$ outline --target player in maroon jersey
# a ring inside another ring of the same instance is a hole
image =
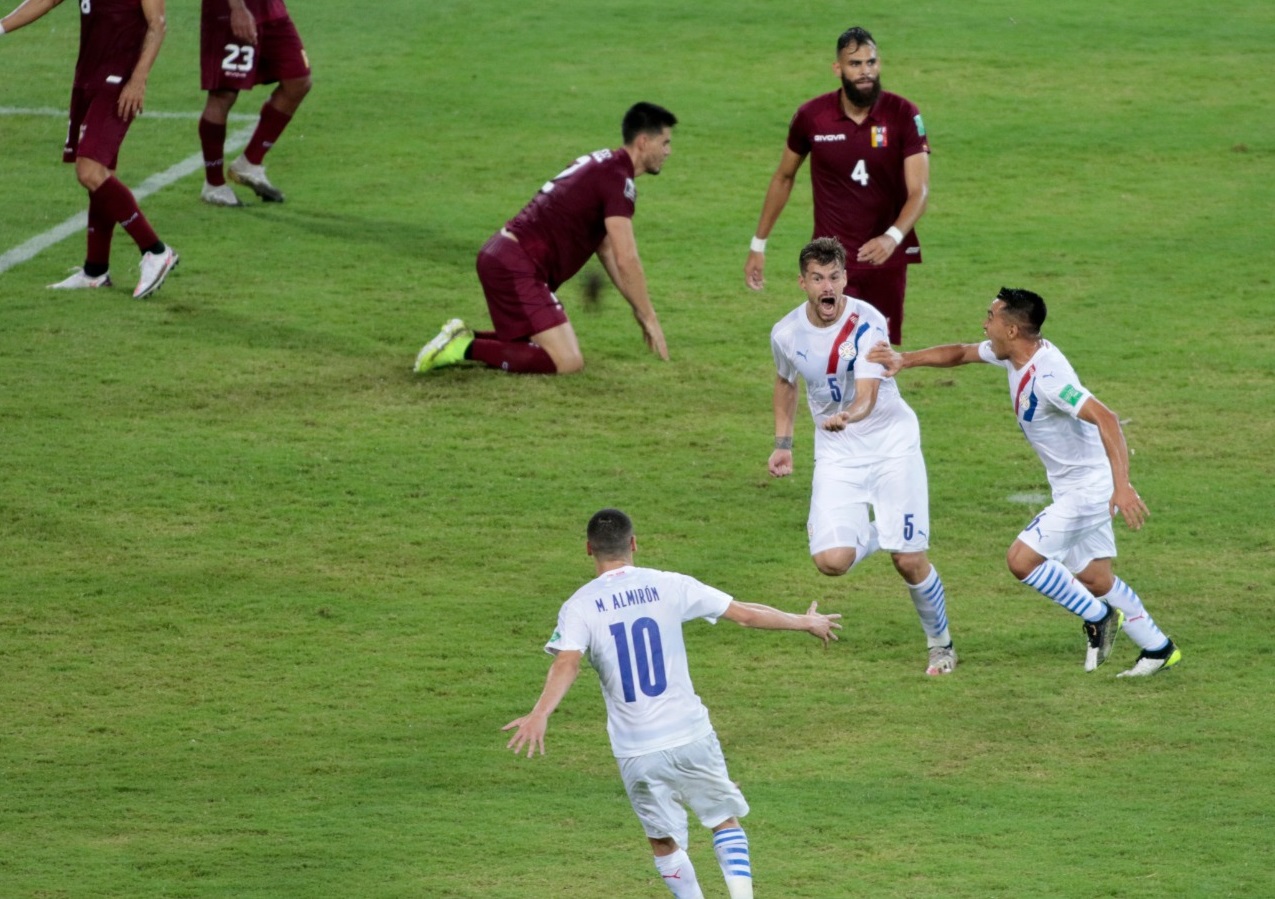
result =
[[[67,140],[63,152],[64,162],[75,164],[78,181],[89,191],[86,263],[69,277],[49,287],[59,289],[110,287],[109,260],[114,226],[118,222],[139,246],[141,275],[132,296],[140,300],[159,288],[178,261],[178,255],[158,237],[138,206],[135,196],[115,175],[120,147],[134,118],[142,112],[147,80],[165,35],[165,0],[80,0],[81,38],[71,97]],[[0,34],[22,28],[46,14],[63,0],[27,0],[0,21]]]
[[[542,187],[537,195],[512,219],[486,242],[479,254],[476,265],[495,331],[475,333],[459,319],[451,319],[419,353],[413,370],[423,372],[469,359],[509,372],[559,374],[580,372],[584,363],[576,335],[554,291],[577,272],[595,253],[618,290],[627,300],[651,350],[667,361],[668,354],[662,330],[650,300],[632,226],[636,199],[635,178],[644,174],[658,174],[671,151],[671,129],[678,121],[670,111],[651,103],[637,103],[627,111],[622,124],[623,148],[605,149],[582,156]]]
[[[287,127],[312,85],[310,65],[299,35],[282,0],[203,0],[201,23],[201,88],[209,93],[198,128],[205,164],[205,179],[200,199],[213,205],[236,206],[242,205],[227,182],[224,160],[228,116],[241,90],[247,90],[258,84],[278,83],[261,109],[259,122],[244,152],[229,167],[229,179],[252,189],[265,202],[283,202],[284,196],[266,177],[263,158]]]
[[[814,217],[814,237],[835,236],[848,250],[846,293],[871,303],[888,318],[890,342],[901,344],[907,265],[921,262],[920,245],[913,228],[926,209],[929,181],[929,148],[922,119],[915,105],[901,96],[881,90],[877,45],[869,32],[855,26],[839,36],[833,69],[841,81],[841,89],[815,98],[800,107],[791,121],[786,147],[770,183],[744,270],[748,287],[758,291],[764,287],[765,242],[790,196],[798,169],[810,156]]]

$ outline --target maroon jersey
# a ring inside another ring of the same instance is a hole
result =
[[[537,265],[544,279],[553,290],[577,273],[593,254],[606,236],[605,218],[617,216],[631,218],[635,212],[636,194],[633,163],[627,152],[622,149],[600,150],[580,157],[570,166],[542,187],[539,193],[506,225],[506,229],[515,235],[526,253]]]
[[[847,268],[872,268],[871,264],[854,262],[857,250],[863,243],[884,233],[894,223],[908,196],[903,161],[914,154],[930,152],[922,119],[915,105],[898,95],[882,91],[863,123],[858,125],[843,112],[839,91],[817,97],[798,108],[790,125],[787,146],[794,152],[810,158],[814,216],[814,237],[831,236],[838,238],[847,250]],[[891,266],[922,261],[915,229],[906,235],[902,245],[885,264]]]
[[[107,87],[121,87],[129,78],[139,58],[147,27],[140,0],[90,0],[80,4],[81,12],[80,49],[76,67],[74,87],[84,89],[99,89]]]
[[[258,23],[287,18],[289,14],[286,8],[284,0],[244,0],[244,5],[248,11]],[[206,18],[228,17],[230,13],[229,3],[225,0],[203,0],[202,7],[202,15]]]

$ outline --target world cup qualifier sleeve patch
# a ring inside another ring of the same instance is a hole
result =
[[[1061,400],[1074,407],[1082,397],[1083,393],[1071,385],[1067,385],[1061,391],[1059,395]]]

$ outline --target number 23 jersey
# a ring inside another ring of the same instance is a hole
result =
[[[597,672],[607,709],[607,727],[614,755],[623,758],[679,747],[708,735],[712,730],[707,709],[695,692],[690,676],[681,624],[700,617],[713,623],[729,607],[732,597],[687,575],[645,568],[627,566],[606,572],[581,588],[560,609],[556,631],[545,647],[547,652],[582,651]]]

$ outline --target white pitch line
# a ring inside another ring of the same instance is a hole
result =
[[[33,108],[21,107],[0,106],[0,116],[30,116],[67,118],[68,112],[66,108],[44,107],[37,107]],[[202,112],[165,112],[145,111],[138,118],[149,118],[173,120],[197,120],[202,116]],[[256,121],[259,115],[243,113],[231,113],[227,118],[232,121]]]
[[[46,249],[77,233],[84,231],[87,226],[87,213],[82,211],[47,231],[0,255],[0,274],[21,263],[30,260]],[[204,164],[202,153],[197,153],[163,171],[152,175],[133,190],[133,194],[139,202],[150,195],[203,168]],[[246,145],[252,134],[253,125],[228,135],[225,147],[227,154],[238,150]],[[4,108],[0,106],[0,114],[4,113]]]

